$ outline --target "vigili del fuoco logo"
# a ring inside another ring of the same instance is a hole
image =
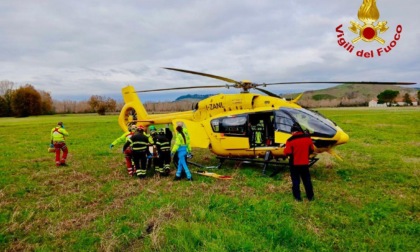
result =
[[[388,43],[380,35],[388,31],[387,21],[379,21],[380,14],[376,4],[376,0],[364,0],[358,11],[358,18],[362,23],[355,21],[350,21],[350,25],[348,29],[357,35],[351,41],[347,41],[344,37],[343,23],[336,27],[337,39],[338,45],[350,53],[362,58],[370,58],[379,57],[388,53],[397,45],[397,41],[400,39],[402,31],[402,25],[397,25],[395,29],[395,33],[393,37],[393,40]],[[371,43],[378,43],[382,46],[369,50],[364,49],[356,50],[355,45],[360,41]]]

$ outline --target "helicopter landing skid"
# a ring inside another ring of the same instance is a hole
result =
[[[262,173],[266,176],[266,170],[269,165],[276,167],[272,174],[268,176],[273,177],[283,170],[288,168],[289,167],[289,163],[281,162],[278,161],[278,159],[273,161],[269,161],[273,159],[270,152],[268,151],[265,156],[263,160],[259,160],[247,158],[243,158],[227,157],[218,156],[215,158],[219,159],[219,165],[215,168],[221,168],[221,167],[226,159],[227,160],[239,161],[239,164],[236,164],[236,167],[238,167],[243,163],[256,163],[263,164],[263,169]],[[309,161],[309,167],[310,167],[316,163],[319,159],[317,158],[311,158]]]
[[[217,169],[221,167],[218,166],[204,166],[200,164],[194,162],[188,161],[187,162],[187,163],[195,166],[200,168],[209,169]]]
[[[316,163],[319,159],[320,158],[311,158],[310,157],[309,162],[308,168],[309,168]],[[281,172],[280,166],[279,168],[276,168],[274,172],[270,175],[270,177],[274,177],[276,175]],[[288,163],[286,164],[284,164],[286,168],[290,166],[289,165]],[[283,166],[282,168],[284,168]]]

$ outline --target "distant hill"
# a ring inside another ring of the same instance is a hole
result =
[[[184,95],[179,97],[175,99],[175,101],[190,100],[202,100],[210,96],[215,95],[213,94],[200,95],[198,94],[187,94],[189,95]]]
[[[406,92],[412,97],[417,97],[418,90],[414,88],[388,85],[376,85],[354,84],[345,84],[325,89],[309,91],[305,91],[302,97],[299,101],[300,105],[308,107],[325,107],[348,106],[364,106],[371,100],[376,98],[378,94],[386,90],[392,90],[399,91],[402,97]],[[282,95],[282,97],[293,98],[300,94],[296,93],[292,94]]]

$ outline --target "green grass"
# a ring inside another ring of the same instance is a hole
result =
[[[384,109],[321,109],[322,113],[342,127],[350,136],[350,142],[337,148],[337,152],[345,160],[341,162],[326,154],[320,155],[320,160],[311,170],[316,198],[314,202],[294,202],[291,193],[291,183],[288,172],[282,172],[275,179],[263,176],[259,165],[242,165],[240,169],[234,169],[235,163],[227,162],[218,173],[234,176],[230,182],[196,175],[193,182],[172,181],[173,176],[165,178],[152,177],[145,180],[134,179],[127,176],[120,147],[109,150],[109,144],[122,133],[117,124],[117,116],[77,115],[64,115],[0,119],[0,251],[229,251],[420,251],[420,178],[420,108],[388,108]],[[69,167],[55,168],[54,154],[47,153],[50,131],[57,121],[63,121],[68,131]],[[194,161],[205,164],[216,164],[216,159],[206,150],[194,149]]]

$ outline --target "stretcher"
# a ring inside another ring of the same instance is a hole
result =
[[[231,176],[225,175],[221,175],[216,173],[204,171],[199,171],[201,170],[194,172],[195,173],[200,175],[205,176],[211,177],[224,180],[231,180],[232,178]]]

